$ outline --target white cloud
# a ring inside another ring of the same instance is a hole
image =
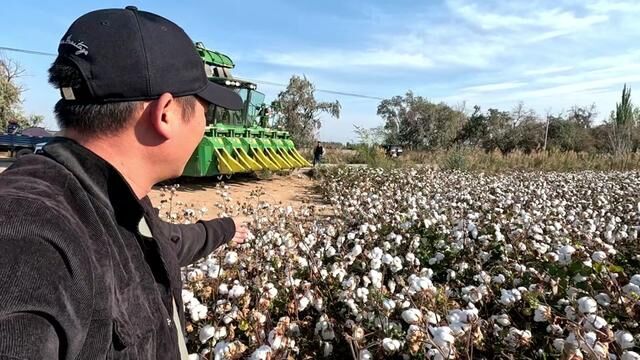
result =
[[[529,70],[524,72],[523,75],[529,76],[540,75],[544,75],[557,73],[564,72],[571,70],[575,67],[571,66],[552,66],[554,67],[550,67],[538,68],[533,70]]]
[[[590,14],[583,17],[576,16],[575,12],[558,8],[536,10],[534,11],[518,11],[517,13],[495,12],[480,8],[476,3],[457,0],[448,0],[447,3],[451,11],[470,23],[474,24],[485,30],[491,30],[502,29],[515,30],[527,28],[544,29],[548,30],[539,35],[540,39],[546,38],[550,38],[584,29],[598,23],[606,21],[608,17],[602,14]]]
[[[417,52],[398,52],[390,50],[379,50],[381,49],[345,51],[334,49],[324,49],[320,50],[314,50],[307,52],[301,51],[285,53],[268,53],[264,55],[264,60],[269,63],[281,65],[307,68],[330,69],[334,69],[360,67],[389,67],[398,66],[414,68],[428,68],[433,66],[433,62],[427,55]]]
[[[480,93],[493,92],[512,89],[519,88],[524,86],[528,83],[520,82],[505,82],[501,83],[496,83],[480,85],[473,86],[462,88],[461,91],[465,92]]]

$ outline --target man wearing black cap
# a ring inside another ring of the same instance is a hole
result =
[[[235,110],[242,106],[240,97],[232,91],[208,81],[201,61],[190,38],[175,23],[156,15],[128,7],[90,12],[77,19],[62,38],[56,59],[49,70],[50,83],[59,89],[62,98],[55,106],[56,116],[64,135],[53,140],[43,148],[43,154],[23,157],[0,175],[0,343],[0,359],[187,359],[183,333],[184,317],[181,295],[180,267],[206,256],[219,246],[230,241],[235,244],[244,242],[247,232],[229,217],[187,225],[173,225],[160,220],[147,195],[154,184],[181,175],[186,163],[203,136],[206,110],[209,103]]]

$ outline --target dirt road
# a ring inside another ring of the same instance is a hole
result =
[[[268,179],[260,179],[250,176],[239,176],[227,181],[221,182],[210,179],[190,179],[179,182],[180,186],[173,201],[181,201],[188,207],[195,209],[205,207],[210,210],[204,219],[216,217],[218,213],[216,204],[222,200],[217,185],[225,185],[229,187],[223,191],[228,192],[233,202],[238,202],[242,203],[250,201],[251,193],[257,190],[261,190],[265,193],[259,198],[273,205],[291,206],[297,208],[306,203],[314,203],[322,206],[321,198],[315,190],[316,182],[302,170],[297,170],[288,176],[274,176]],[[155,187],[149,195],[154,206],[159,206],[161,199],[162,187]]]

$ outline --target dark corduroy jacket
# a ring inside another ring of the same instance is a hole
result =
[[[121,175],[105,161],[72,140],[57,137],[44,148],[44,155],[29,155],[18,160],[0,176],[0,359],[179,359],[179,352],[175,326],[184,326],[184,317],[181,294],[180,268],[206,256],[219,246],[229,241],[236,231],[233,220],[226,218],[186,225],[174,225],[161,220],[147,197],[139,201]],[[176,302],[182,324],[175,324],[172,319],[172,295]],[[149,227],[141,224],[143,216]]]

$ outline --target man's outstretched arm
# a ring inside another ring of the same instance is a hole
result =
[[[219,247],[230,242],[235,245],[243,243],[247,236],[247,231],[246,226],[236,223],[233,218],[228,217],[209,220],[202,220],[192,224],[174,224],[166,222],[156,216],[154,223],[154,232],[158,230],[166,236],[176,251],[180,266],[186,266],[195,262],[198,260],[207,256]],[[150,201],[145,200],[144,204],[147,209],[152,209]],[[157,215],[158,211],[154,210],[153,213]]]

